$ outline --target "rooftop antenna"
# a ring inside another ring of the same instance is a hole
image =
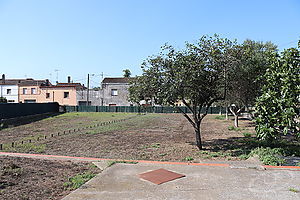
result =
[[[57,69],[53,70],[56,72],[56,81],[58,84],[58,72],[61,71]]]
[[[50,81],[54,81],[52,79],[52,73],[49,73],[50,79]]]

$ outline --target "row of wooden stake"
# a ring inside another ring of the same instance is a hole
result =
[[[37,136],[36,141],[40,141],[42,139],[53,138],[55,136],[65,135],[68,134],[73,133],[84,130],[101,126],[103,126],[111,124],[128,120],[133,118],[134,117],[129,117],[129,118],[117,120],[109,121],[105,122],[101,122],[101,123],[90,126],[85,127],[81,128],[74,129],[70,129],[66,131],[61,132],[63,133],[58,132],[57,134],[44,135],[42,138],[38,137]],[[14,148],[17,144],[21,144],[22,145],[27,142],[23,141],[17,142],[11,142],[9,146],[12,148]],[[0,144],[0,151],[5,149],[3,144]],[[32,143],[33,141],[33,139],[29,139],[28,138],[27,143]]]

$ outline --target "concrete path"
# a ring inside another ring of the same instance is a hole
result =
[[[260,199],[269,200],[300,200],[300,194],[289,190],[292,188],[300,190],[300,171],[282,170],[270,170],[240,169],[227,167],[171,165],[167,164],[158,164],[140,163],[138,164],[116,164],[110,167],[81,187],[67,196],[62,200],[98,200],[133,199],[158,200],[156,199],[201,200],[224,200],[228,199],[233,200],[262,200]],[[159,185],[140,179],[138,174],[157,169],[162,168],[182,174],[186,175],[186,177],[178,179]]]
[[[0,156],[11,156],[44,159],[83,161],[95,162],[95,164],[104,171],[78,189],[66,196],[63,200],[78,200],[85,199],[89,200],[132,199],[148,200],[165,199],[183,199],[224,200],[228,199],[233,200],[258,200],[262,199],[267,200],[287,200],[300,199],[300,193],[295,191],[300,190],[300,167],[290,166],[262,166],[254,160],[238,162],[200,163],[167,162],[151,161],[138,161],[138,164],[116,164],[108,168],[106,163],[114,159],[109,159],[77,157],[49,155],[14,153],[0,152]],[[185,175],[186,177],[178,179],[159,185],[140,179],[138,174],[158,169],[162,168]]]

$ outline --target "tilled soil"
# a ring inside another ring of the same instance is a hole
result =
[[[40,153],[58,155],[79,156],[120,159],[143,160],[177,161],[192,160],[196,162],[204,160],[203,155],[199,153],[199,149],[195,145],[195,136],[194,131],[190,123],[180,114],[147,114],[149,115],[139,116],[126,121],[108,125],[103,127],[93,127],[89,129],[42,140],[33,144],[37,146],[44,145],[45,149],[31,150],[8,150],[13,151],[31,153]],[[241,130],[235,131],[228,130],[228,127],[233,125],[233,120],[221,120],[215,119],[217,115],[209,115],[204,118],[201,127],[201,135],[204,149],[208,151],[227,151],[226,146],[231,144],[239,139],[244,137],[242,133],[245,132],[254,133],[253,124],[248,120],[240,120],[240,126]],[[68,127],[72,127],[72,123],[78,125],[78,120],[82,118],[83,127],[89,121],[82,117],[75,120],[62,120],[58,121],[58,119],[48,121],[49,125],[45,126],[45,121],[35,122],[36,127],[42,127],[46,130],[53,123],[60,128],[64,123]],[[10,136],[22,134],[22,132],[31,133],[31,135],[37,134],[29,128],[21,126],[17,129],[21,132],[13,132],[10,129]],[[228,158],[225,156],[209,157],[209,159],[218,159],[223,160]],[[237,159],[235,156],[229,159]]]
[[[61,199],[71,192],[63,185],[68,179],[68,178],[84,172],[100,173],[100,169],[90,166],[90,163],[78,162],[76,163],[68,161],[58,161],[12,157],[0,157],[0,199],[7,200],[22,200],[57,199]]]
[[[97,129],[93,130],[95,134],[87,134],[81,133],[63,136],[41,142],[46,145],[45,154],[80,156],[107,158],[141,160],[154,160],[181,161],[186,159],[191,156],[194,161],[201,161],[201,155],[199,155],[199,150],[195,145],[195,136],[193,128],[185,118],[179,114],[164,114],[166,115],[155,116],[128,121],[124,124],[118,130],[103,132],[97,134]],[[253,133],[253,127],[247,127],[251,126],[250,121],[242,120],[241,123],[242,131],[228,131],[228,126],[232,125],[233,121],[217,120],[211,115],[206,117],[202,123],[202,139],[204,149],[210,151],[222,149],[224,145],[229,144],[244,136],[241,132],[245,131]],[[225,159],[224,157],[210,158],[211,159]]]

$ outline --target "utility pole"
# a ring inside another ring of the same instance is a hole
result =
[[[87,84],[87,104],[85,105],[89,105],[89,75],[88,73]]]

